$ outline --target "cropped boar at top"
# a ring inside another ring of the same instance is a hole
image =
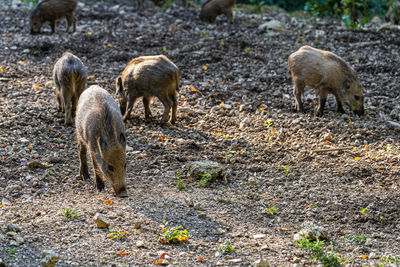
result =
[[[172,108],[171,124],[176,123],[177,103],[177,92],[179,89],[179,84],[180,74],[177,66],[164,55],[158,55],[156,56],[145,56],[136,58],[130,61],[120,76],[116,80],[116,92],[118,99],[120,109],[123,116],[123,120],[127,121],[137,98],[142,97],[145,111],[145,118],[149,119],[151,115],[150,106],[155,96],[161,101],[165,108],[161,120],[161,124],[169,122],[169,114]]]
[[[87,76],[86,70],[84,65],[79,58],[69,52],[65,52],[62,56],[56,63],[53,69],[53,78],[56,88],[56,98],[59,112],[65,112],[65,125],[72,125],[72,114],[75,110],[78,102],[78,100],[81,94],[86,88]]]
[[[74,33],[76,30],[76,23],[75,12],[77,5],[77,0],[42,0],[38,5],[31,14],[30,19],[30,29],[32,34],[40,33],[41,28],[45,22],[50,22],[52,33],[54,33],[56,29],[56,22],[61,19],[65,18],[67,21],[67,27],[66,31],[68,32],[72,24]]]
[[[235,3],[235,0],[209,0],[202,4],[200,14],[200,19],[207,22],[215,23],[216,21],[217,16],[222,15],[220,14],[225,14],[231,24],[233,23],[233,19],[232,10]]]
[[[83,92],[79,100],[75,124],[76,128],[76,134],[80,163],[80,176],[85,179],[89,179],[89,175],[87,161],[87,153],[89,153],[93,164],[93,168],[95,185],[98,191],[104,190],[104,182],[108,182],[112,187],[117,196],[122,197],[128,196],[125,177],[126,173],[126,157],[125,159],[126,145],[125,128],[118,105],[108,92],[100,87],[93,85]]]
[[[328,93],[335,95],[337,106],[337,112],[345,113],[342,104],[346,104],[353,112],[359,115],[364,115],[363,100],[363,92],[359,81],[354,70],[340,57],[330,52],[317,49],[307,46],[303,46],[297,51],[290,55],[288,59],[288,66],[291,73],[294,87],[294,94],[297,111],[304,112],[303,103],[301,99],[305,86],[309,86],[320,91],[320,102],[318,111],[318,115],[322,116]]]

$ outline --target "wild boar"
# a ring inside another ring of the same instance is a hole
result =
[[[288,66],[291,73],[294,87],[294,93],[297,111],[304,112],[304,107],[300,96],[304,93],[305,86],[309,86],[320,91],[320,99],[318,115],[322,116],[328,93],[332,94],[336,97],[337,109],[338,112],[344,113],[342,103],[346,104],[353,112],[359,115],[364,114],[363,101],[363,92],[359,81],[354,70],[340,57],[330,52],[317,49],[307,46],[303,46],[297,51],[291,54],[288,59]]]
[[[215,23],[217,15],[225,14],[231,24],[233,23],[233,19],[232,10],[235,3],[235,0],[209,0],[204,3],[203,3],[201,7],[200,16],[199,16],[201,20],[212,23]]]
[[[390,7],[387,12],[385,17],[386,21],[390,22],[393,24],[399,24],[400,22],[400,2],[394,2]]]
[[[118,105],[109,93],[105,90],[98,86],[94,85],[83,92],[78,103],[76,119],[75,123],[80,163],[80,176],[87,180],[90,178],[88,171],[87,158],[87,152],[90,154],[93,165],[93,170],[95,178],[95,186],[100,193],[104,188],[104,182],[108,182],[112,187],[117,196],[124,197],[128,195],[127,192],[125,176],[126,170],[126,157],[125,159],[126,145],[125,128]]]
[[[79,58],[69,52],[65,52],[62,56],[56,63],[53,69],[53,79],[56,86],[56,98],[58,106],[58,110],[61,112],[65,112],[65,125],[72,125],[72,113],[75,111],[78,100],[81,94],[86,88],[87,77],[86,70],[84,65]]]
[[[66,32],[69,32],[70,27],[73,23],[73,32],[77,31],[76,30],[76,23],[75,12],[77,5],[77,0],[44,0],[38,4],[31,14],[30,19],[30,24],[31,34],[41,33],[40,32],[42,25],[46,22],[50,22],[52,31],[52,35],[56,29],[56,21],[66,17],[67,23],[67,27]]]
[[[161,120],[161,124],[167,123],[169,119],[169,114],[172,107],[172,114],[171,123],[175,124],[176,120],[177,104],[177,93],[179,90],[179,83],[180,75],[178,67],[164,55],[159,55],[155,56],[144,56],[136,58],[130,61],[120,76],[116,77],[116,92],[121,112],[123,115],[123,120],[127,122],[135,102],[139,97],[143,97],[143,101],[145,112],[145,119],[149,119],[151,115],[150,106],[155,96],[163,103],[165,109]]]

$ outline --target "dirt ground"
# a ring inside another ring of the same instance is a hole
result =
[[[160,260],[172,266],[249,266],[262,256],[273,266],[311,266],[319,264],[292,242],[293,236],[305,221],[313,221],[327,230],[334,251],[345,266],[395,264],[387,258],[400,256],[399,124],[400,120],[400,39],[398,30],[378,30],[379,25],[371,24],[362,30],[350,31],[332,20],[295,18],[275,10],[258,15],[235,10],[233,26],[222,15],[215,25],[203,23],[198,18],[199,9],[177,7],[159,12],[147,2],[147,9],[138,11],[135,6],[97,1],[78,4],[78,29],[74,34],[65,34],[65,22],[60,23],[56,34],[50,35],[49,24],[42,29],[47,34],[29,35],[29,15],[23,9],[1,4],[0,17],[0,205],[0,257],[7,266],[40,266],[42,249],[52,249],[61,256],[57,266],[152,266]],[[102,194],[95,191],[93,184],[76,178],[79,163],[73,127],[64,126],[63,114],[56,112],[55,89],[52,80],[52,66],[64,51],[70,51],[81,58],[88,71],[89,85],[98,84],[113,94],[115,79],[133,57],[165,53],[178,66],[182,74],[180,87],[177,125],[161,127],[159,123],[163,109],[158,99],[152,106],[153,119],[145,122],[142,101],[136,104],[132,118],[127,124],[127,183],[130,197],[122,199],[114,197],[109,185]],[[287,56],[305,44],[332,51],[341,56],[354,67],[364,88],[366,115],[360,117],[349,112],[344,115],[336,113],[334,99],[330,95],[324,117],[314,117],[313,91],[307,91],[306,114],[295,113],[291,81],[287,74]],[[206,159],[223,164],[227,183],[217,179],[209,188],[181,176],[186,189],[178,189],[178,174],[188,162]],[[188,240],[178,246],[158,242],[164,219],[171,226],[181,226],[190,232]],[[117,239],[108,239],[108,232],[97,228],[93,220],[94,214],[100,212],[111,224],[110,229],[128,233]],[[280,21],[284,27],[278,31],[263,29],[259,26],[273,19]],[[218,255],[217,251],[228,239],[236,253]],[[65,219],[64,212],[67,207],[78,210],[79,216],[73,220]],[[347,150],[317,153],[315,149],[352,147]],[[11,223],[18,225],[21,231],[11,235],[6,228]],[[345,236],[366,236],[362,243],[350,242]]]

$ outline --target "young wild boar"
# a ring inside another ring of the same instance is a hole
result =
[[[56,63],[53,69],[53,79],[56,86],[56,98],[58,105],[58,110],[65,113],[65,125],[72,125],[72,113],[75,111],[78,100],[82,92],[85,90],[87,78],[85,67],[79,58],[68,52],[65,52],[62,56]]]
[[[155,96],[163,103],[165,109],[161,120],[161,124],[168,122],[170,111],[172,107],[172,115],[171,122],[173,125],[176,121],[177,103],[177,92],[179,89],[179,84],[180,74],[177,66],[164,55],[156,56],[144,56],[136,58],[130,61],[120,76],[116,80],[116,91],[121,112],[123,114],[123,120],[126,121],[129,117],[135,102],[137,98],[142,97],[145,110],[145,118],[148,119],[151,115],[150,106]]]
[[[202,4],[200,15],[200,19],[207,22],[215,23],[217,15],[225,14],[232,25],[233,21],[232,9],[235,3],[235,0],[209,0]]]
[[[117,196],[124,197],[128,195],[126,187],[125,174],[126,170],[125,155],[126,145],[125,128],[118,105],[108,92],[100,87],[94,85],[85,90],[79,99],[75,124],[76,128],[76,134],[80,163],[80,176],[85,179],[89,179],[87,160],[87,152],[90,154],[93,164],[95,180],[95,185],[98,191],[104,190],[104,180],[111,184]]]
[[[74,15],[76,8],[77,4],[77,0],[44,0],[38,4],[38,5],[33,11],[30,17],[30,22],[31,34],[41,33],[39,32],[43,24],[48,21],[51,25],[52,33],[54,33],[56,28],[56,21],[61,19],[65,17],[67,21],[67,32],[69,32],[69,28],[73,23],[73,33],[76,29],[76,19]]]
[[[294,87],[294,93],[297,111],[304,112],[303,104],[301,99],[305,86],[309,86],[320,91],[320,102],[318,111],[318,115],[322,116],[327,96],[329,92],[334,95],[336,99],[337,107],[338,112],[344,113],[342,103],[346,104],[354,113],[361,115],[364,113],[363,102],[363,92],[359,81],[354,71],[349,64],[345,62],[342,58],[333,53],[313,48],[309,46],[303,46],[297,51],[290,55],[288,59],[288,66],[291,73]]]

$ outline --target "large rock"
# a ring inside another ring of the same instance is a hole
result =
[[[54,267],[60,258],[60,257],[57,253],[52,250],[48,249],[50,250],[42,250],[42,253],[41,253],[44,258],[42,259],[41,264],[42,267]]]
[[[311,241],[322,240],[328,240],[328,234],[326,230],[321,226],[319,226],[313,222],[307,221],[305,221],[301,226],[300,231],[296,234],[294,236],[294,241],[296,242],[302,239],[302,238],[306,238]]]
[[[224,170],[221,164],[211,161],[207,160],[203,160],[201,161],[196,161],[186,164],[186,170],[189,177],[196,179],[201,179],[205,177],[205,176],[209,177],[210,180],[214,180],[218,178],[218,177],[222,177]]]
[[[261,30],[269,29],[275,31],[282,31],[284,28],[284,24],[277,20],[272,20],[270,21],[269,21],[260,25],[259,24],[258,30],[263,31]]]
[[[107,220],[102,214],[98,213],[96,213],[94,217],[94,220],[97,226],[97,228],[107,228],[111,225],[110,224]]]

